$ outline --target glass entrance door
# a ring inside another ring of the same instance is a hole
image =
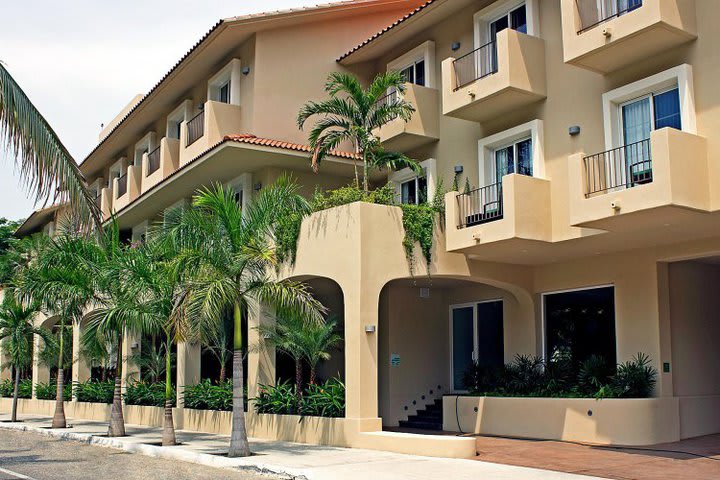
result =
[[[463,392],[468,390],[464,380],[466,373],[474,363],[487,368],[493,368],[502,366],[504,361],[503,310],[503,304],[502,299],[461,305],[451,307],[451,361],[452,391]]]

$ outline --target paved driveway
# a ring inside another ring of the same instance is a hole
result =
[[[552,441],[540,441],[491,437],[478,437],[477,442],[478,454],[477,460],[511,465],[524,466],[622,480],[678,480],[682,479],[695,480],[720,480],[720,435],[711,435],[674,443],[631,449],[615,449],[574,444]]]

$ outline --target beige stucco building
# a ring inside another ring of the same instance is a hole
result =
[[[430,271],[419,261],[413,275],[402,247],[403,231],[400,208],[357,203],[313,214],[303,222],[295,264],[282,270],[282,277],[307,280],[343,325],[344,347],[321,373],[341,376],[347,386],[345,419],[308,419],[247,413],[252,436],[460,457],[475,455],[472,438],[401,433],[393,429],[437,401],[441,413],[428,420],[444,430],[622,444],[650,444],[720,432],[720,302],[715,291],[720,280],[720,118],[719,6],[715,0],[358,0],[299,10],[223,20],[214,26],[147,95],[137,97],[102,132],[97,146],[80,165],[106,217],[114,212],[127,238],[136,239],[169,208],[186,202],[198,187],[219,181],[234,187],[243,203],[284,172],[291,172],[308,195],[318,186],[332,188],[348,184],[353,176],[352,154],[339,151],[312,174],[306,135],[294,125],[298,110],[307,100],[324,98],[323,84],[330,71],[349,71],[367,82],[384,70],[401,70],[409,81],[405,96],[417,109],[409,123],[397,119],[376,133],[387,147],[402,151],[423,163],[424,177],[403,171],[378,173],[375,183],[394,182],[402,202],[431,198],[438,185],[461,187],[445,194],[446,216],[437,229]],[[472,362],[503,363],[522,353],[548,358],[564,348],[579,356],[599,353],[613,363],[626,361],[640,351],[648,355],[659,373],[653,398],[614,400],[466,397],[463,373]],[[264,349],[251,352],[248,360],[250,397],[261,384],[274,383],[279,370],[275,352]],[[178,346],[178,390],[201,379],[200,346]],[[178,409],[179,426],[217,431],[229,428],[229,416]],[[53,229],[54,210],[43,210],[30,217],[19,233]],[[273,320],[260,308],[250,318],[249,342],[261,342],[253,326]],[[596,313],[569,326],[562,312],[574,309]],[[79,357],[73,366],[73,379],[84,380],[91,374]],[[162,422],[161,414],[137,413],[137,421]],[[32,378],[46,382],[49,373],[37,364]],[[33,399],[26,408],[47,408]]]

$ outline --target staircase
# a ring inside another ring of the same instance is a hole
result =
[[[434,403],[428,405],[422,410],[418,410],[416,414],[409,416],[407,421],[400,421],[398,425],[402,428],[438,431],[442,431],[443,427],[442,408],[442,398],[434,400]]]

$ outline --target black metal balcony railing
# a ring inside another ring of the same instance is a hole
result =
[[[496,220],[502,219],[503,211],[502,182],[493,184],[482,187],[457,195],[458,208],[459,214],[459,223],[458,228],[463,228]]]
[[[580,34],[598,25],[617,17],[621,16],[642,6],[642,0],[576,0],[577,7],[581,22],[581,29],[576,33]]]
[[[454,60],[453,65],[455,75],[456,85],[455,90],[459,89],[479,79],[497,72],[497,55],[496,42],[493,41],[482,46]]]
[[[640,141],[583,158],[586,177],[586,197],[620,188],[629,188],[651,182],[653,178],[650,142],[650,139]]]
[[[392,105],[396,103],[399,99],[399,95],[397,90],[393,90],[382,97],[377,100],[376,105],[379,108],[388,105]]]
[[[146,176],[150,175],[159,169],[160,165],[160,148],[159,146],[148,154],[148,166]]]
[[[123,195],[127,193],[127,189],[128,181],[127,173],[125,173],[118,177],[118,183],[117,198],[119,198],[123,196]]]
[[[204,135],[204,110],[203,110],[187,122],[187,139],[186,146],[190,145],[196,141]]]

